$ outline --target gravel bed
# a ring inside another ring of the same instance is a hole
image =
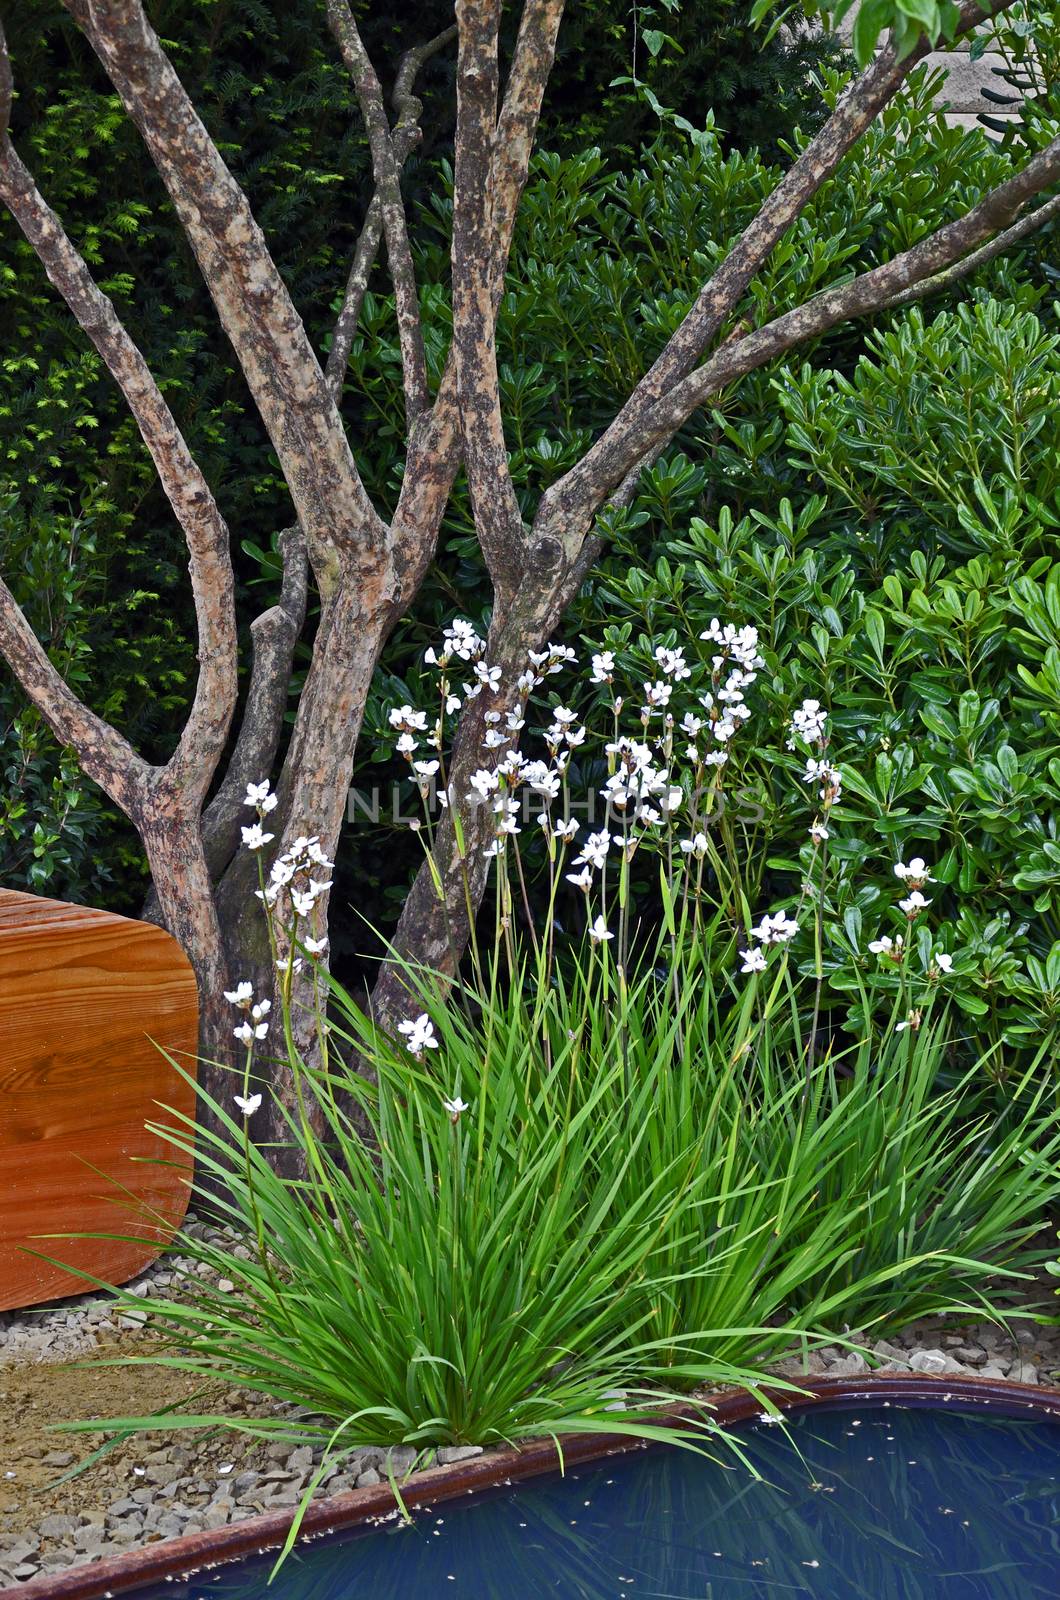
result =
[[[100,1357],[142,1355],[149,1349],[138,1312],[118,1315],[111,1300],[93,1293],[33,1312],[0,1314],[0,1589],[170,1537],[219,1528],[266,1511],[297,1506],[319,1461],[319,1450],[276,1440],[264,1442],[224,1429],[184,1433],[173,1443],[157,1433],[131,1436],[75,1477],[63,1477],[99,1445],[97,1436],[49,1434],[46,1424],[61,1419],[124,1415],[190,1400],[195,1384],[187,1375],[97,1364]],[[871,1371],[971,1375],[1029,1383],[1060,1384],[1060,1329],[1015,1316],[1009,1333],[989,1323],[940,1319],[916,1323],[886,1340],[845,1335],[871,1352],[874,1360],[836,1345],[784,1360],[771,1369],[785,1376],[857,1376]],[[409,1474],[417,1460],[412,1448],[361,1449],[329,1471],[316,1492],[322,1498]],[[200,1379],[196,1411],[247,1417],[277,1415],[274,1402],[218,1384],[203,1398]],[[181,1271],[195,1270],[190,1261],[173,1258],[150,1267],[130,1288],[144,1298],[170,1293]],[[478,1446],[439,1449],[435,1461],[445,1464],[482,1454]]]

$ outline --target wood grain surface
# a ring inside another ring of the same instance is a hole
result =
[[[171,1147],[144,1128],[147,1121],[166,1120],[158,1104],[192,1115],[195,1093],[165,1059],[163,1048],[193,1074],[197,1041],[197,997],[193,971],[175,941],[158,926],[0,888],[0,1311],[86,1291],[85,1281],[28,1253],[33,1250],[117,1284],[134,1275],[153,1259],[185,1214],[190,1176],[186,1169],[154,1164],[175,1157]],[[97,1232],[133,1235],[133,1240],[41,1238],[40,1235]]]

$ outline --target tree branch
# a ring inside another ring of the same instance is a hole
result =
[[[406,422],[409,430],[430,404],[416,279],[400,185],[400,166],[385,109],[380,82],[365,48],[347,0],[326,0],[330,28],[352,80],[366,129],[372,161],[380,218],[386,239],[390,275],[393,284],[404,382]]]
[[[0,195],[43,264],[48,277],[105,362],[129,406],[170,503],[183,530],[189,555],[189,571],[197,623],[200,666],[192,706],[167,772],[168,781],[202,800],[225,744],[237,693],[237,640],[234,607],[234,586],[227,529],[211,492],[141,354],[45,200],[6,136],[0,143]]]
[[[965,272],[973,270],[980,260],[975,247],[1011,223],[1029,200],[1060,178],[1060,139],[1059,135],[1033,157],[1026,167],[988,194],[964,216],[944,226],[897,257],[819,295],[731,343],[723,345],[707,361],[654,406],[645,433],[625,451],[635,458],[654,443],[670,438],[704,400],[735,379],[844,322],[918,296],[913,290],[929,292],[928,284],[946,286],[964,273],[946,270],[956,265]],[[608,457],[607,473],[616,483],[634,463],[618,454]],[[1057,214],[1059,196],[1023,219],[1038,226]],[[1020,238],[1031,230],[1020,227]]]
[[[342,551],[384,550],[387,530],[365,493],[335,406],[303,326],[242,191],[222,159],[147,20],[140,0],[63,0],[107,70],[162,176],[284,471],[322,592],[335,588]]]
[[[31,703],[42,714],[61,746],[75,749],[83,770],[130,816],[135,816],[148,789],[154,770],[111,725],[94,713],[74,694],[48,657],[5,582],[0,577],[0,652]]]
[[[892,310],[944,291],[982,266],[987,264],[1060,216],[1060,194],[1024,216],[1012,226],[998,234],[990,241],[942,272],[936,274],[897,293],[876,309]]]
[[[383,209],[381,197],[377,191],[370,202],[351,262],[342,305],[334,328],[325,370],[325,378],[333,398],[338,400],[353,344],[362,304],[383,232]],[[457,36],[455,24],[423,44],[405,52],[401,59],[392,98],[397,117],[393,135],[393,146],[399,171],[422,136],[418,121],[422,106],[412,92],[416,76],[424,63]]]
[[[830,117],[777,185],[706,284],[674,335],[609,426],[584,457],[547,491],[538,510],[538,522],[563,523],[573,555],[598,503],[591,488],[615,442],[637,429],[661,398],[686,377],[741,298],[773,249],[886,105],[892,100],[911,70],[932,48],[925,37],[900,61],[892,40],[846,90]],[[971,0],[964,0],[954,37],[960,37],[986,18],[1010,6],[1015,0],[1001,0],[989,12]]]
[[[525,0],[505,96],[494,139],[491,180],[492,216],[494,248],[491,264],[495,312],[503,286],[519,203],[528,175],[544,94],[552,69],[558,32],[564,9],[564,0]]]
[[[495,592],[496,604],[503,608],[519,580],[525,557],[523,520],[510,474],[504,433],[495,344],[491,265],[497,239],[491,224],[489,188],[497,112],[500,0],[462,0],[458,7],[459,38],[452,257],[453,338],[464,458],[476,529]]]
[[[455,350],[451,348],[435,402],[425,426],[410,442],[409,455],[392,527],[395,585],[407,599],[416,590],[432,554],[437,530],[460,462],[461,441],[456,399],[457,384]],[[551,62],[551,53],[541,50],[542,41],[551,37],[553,47],[560,9],[555,0],[526,0],[498,125],[512,129],[518,138],[519,164],[509,163],[506,177],[498,175],[502,157],[495,137],[491,169],[491,193],[509,196],[493,209],[494,238],[490,290],[492,314],[496,318],[515,224],[517,202],[525,184]],[[420,529],[434,529],[429,539],[423,540]]]

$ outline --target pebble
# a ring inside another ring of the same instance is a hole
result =
[[[462,1446],[443,1447],[438,1450],[436,1458],[439,1465],[451,1465],[481,1455],[483,1451],[483,1447],[475,1445],[466,1445]],[[865,1370],[864,1358],[859,1358],[862,1362],[861,1370]]]

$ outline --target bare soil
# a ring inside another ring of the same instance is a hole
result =
[[[125,1484],[131,1490],[144,1482],[146,1457],[163,1445],[183,1444],[190,1457],[188,1468],[214,1477],[220,1464],[233,1463],[237,1472],[260,1448],[254,1441],[225,1430],[136,1434],[112,1446],[98,1460],[72,1477],[68,1476],[104,1442],[104,1434],[55,1432],[55,1424],[137,1416],[166,1407],[184,1407],[199,1390],[193,1410],[236,1415],[249,1409],[246,1395],[216,1383],[205,1387],[196,1376],[159,1367],[98,1364],[144,1354],[148,1340],[140,1333],[101,1347],[91,1356],[67,1363],[0,1366],[0,1532],[14,1531],[53,1513],[75,1515],[106,1503]]]

